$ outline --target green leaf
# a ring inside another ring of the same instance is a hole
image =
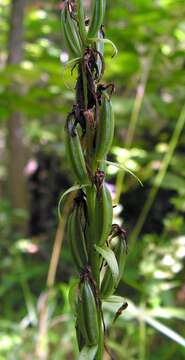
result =
[[[127,315],[131,315],[132,317],[136,319],[145,321],[146,323],[154,328],[163,334],[179,344],[184,347],[185,347],[185,338],[184,338],[176,332],[167,326],[147,314],[150,314],[150,310],[145,309],[147,308],[142,308],[137,306],[131,301],[122,297],[113,295],[108,298],[103,303],[121,304],[126,300],[128,302],[128,306]],[[111,312],[115,310],[111,304],[111,308],[108,307],[109,308]],[[155,310],[153,314],[154,316],[159,316],[159,314],[155,314]],[[107,307],[108,304],[105,306]]]
[[[175,318],[181,320],[181,321],[185,321],[185,309],[180,308],[162,307],[157,307],[153,309],[148,311],[148,314],[152,317],[158,317],[162,318],[169,319]]]
[[[181,176],[173,174],[174,173],[168,172],[165,176],[161,184],[161,187],[165,189],[169,189],[178,191],[179,192],[183,190],[184,190],[185,186],[185,178]],[[155,185],[155,178],[153,182]]]
[[[117,47],[115,45],[111,40],[104,38],[92,38],[88,40],[94,42],[99,42],[105,44],[110,44],[114,50],[114,52],[112,56],[113,58],[116,54],[117,56],[118,51]]]
[[[182,346],[185,347],[185,338],[184,338],[176,332],[165,325],[159,322],[159,321],[148,316],[145,316],[143,317],[146,323],[147,323],[154,328],[168,337]]]
[[[63,204],[62,205],[63,200],[69,193],[82,189],[82,188],[90,186],[90,184],[83,184],[81,185],[75,185],[66,190],[61,196],[58,204],[58,215],[60,220],[61,218],[61,208]]]
[[[124,302],[126,302],[125,298],[124,298],[120,296],[112,295],[110,296],[103,301],[107,303],[122,304]]]
[[[104,258],[108,265],[112,273],[112,276],[116,284],[117,280],[118,282],[119,274],[119,269],[117,261],[114,253],[111,249],[106,246],[98,247],[100,246],[94,245],[97,252]]]
[[[75,58],[66,62],[64,65],[64,67],[68,67],[68,66],[72,67],[73,66],[77,63],[78,63],[81,58],[82,57],[78,57],[76,58]]]
[[[98,345],[94,345],[96,346],[90,346],[92,347],[86,346],[85,345],[80,353],[79,360],[93,360],[96,354],[98,347]]]
[[[143,185],[143,184],[139,178],[130,170],[125,166],[123,165],[119,165],[121,164],[113,162],[106,160],[98,160],[98,162],[103,162],[109,165],[111,165],[126,171],[131,174],[134,178],[136,178],[138,182],[139,182],[142,187]]]

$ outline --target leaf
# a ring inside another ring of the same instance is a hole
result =
[[[113,162],[106,160],[98,160],[98,162],[103,162],[109,165],[111,165],[126,171],[131,174],[134,178],[136,178],[138,182],[139,182],[142,187],[143,185],[143,184],[139,178],[130,170],[125,166],[123,165],[119,165],[121,164]]]
[[[96,354],[98,347],[98,345],[95,345],[90,347],[88,346],[84,346],[81,352],[80,353],[79,360],[93,360]]]
[[[64,62],[64,67],[68,67],[73,66],[77,63],[78,63],[78,62],[81,58],[82,57],[78,57],[76,58],[75,58],[66,62],[65,64]]]
[[[168,172],[165,176],[161,184],[161,187],[165,189],[175,190],[179,192],[183,190],[185,186],[185,178],[181,176],[173,174],[174,173]],[[155,184],[155,178],[154,181],[151,182],[154,184]]]
[[[88,40],[94,42],[99,42],[105,44],[109,44],[113,47],[114,51],[113,55],[112,56],[113,58],[116,54],[117,56],[118,51],[117,47],[115,45],[111,40],[104,38],[92,38]]]
[[[128,310],[136,319],[145,321],[147,323],[154,328],[182,346],[185,347],[185,338],[184,338],[176,332],[152,317],[147,314],[150,313],[150,309],[149,311],[145,308],[138,307],[133,303],[129,300],[128,303],[129,305]]]
[[[158,317],[168,319],[176,318],[182,321],[185,321],[185,309],[180,308],[162,307],[158,307],[148,311],[148,314],[152,317]]]
[[[119,296],[115,296],[113,295],[108,298],[103,302],[105,303],[120,304],[124,302],[125,300],[128,302],[128,306],[127,315],[132,315],[132,318],[145,321],[148,324],[154,328],[182,346],[185,347],[185,338],[184,338],[176,332],[168,327],[157,320],[148,315],[149,311],[148,310],[144,308],[138,307],[132,302]],[[111,306],[110,311],[114,310]]]
[[[152,318],[148,316],[145,316],[143,317],[146,322],[147,323],[151,326],[165,335],[182,346],[185,347],[185,338],[184,338],[176,332],[165,325],[161,323],[155,319]]]
[[[76,191],[82,189],[82,188],[90,186],[90,184],[83,184],[81,185],[75,185],[66,190],[61,196],[58,204],[58,216],[60,220],[61,218],[61,210],[62,202],[65,196],[66,196],[70,193],[74,191]]]
[[[112,273],[112,276],[116,284],[117,280],[118,282],[119,274],[119,269],[117,261],[114,253],[111,249],[106,246],[98,247],[100,246],[94,245],[96,250],[106,261]]]
[[[63,81],[65,85],[65,87],[73,92],[74,91],[74,87],[76,82],[76,78],[77,74],[74,71],[75,67],[78,63],[81,58],[80,57],[73,59],[68,61],[68,62],[64,64],[64,76]]]
[[[107,303],[122,304],[124,302],[126,302],[125,298],[124,298],[120,296],[112,295],[110,296],[103,301]]]

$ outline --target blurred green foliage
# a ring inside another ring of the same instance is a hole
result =
[[[0,315],[0,359],[41,359],[37,346],[39,342],[50,360],[77,358],[77,348],[72,314],[68,301],[69,283],[76,273],[65,241],[63,247],[54,291],[49,299],[47,318],[47,327],[48,337],[39,338],[42,334],[42,313],[46,283],[46,279],[57,221],[57,206],[59,194],[55,189],[55,180],[51,180],[38,206],[41,215],[46,203],[42,204],[43,198],[52,198],[53,207],[49,214],[50,220],[49,230],[36,231],[33,224],[27,239],[22,234],[12,232],[11,226],[15,219],[32,215],[11,209],[5,189],[7,180],[6,143],[7,121],[12,112],[21,111],[24,116],[24,126],[25,142],[29,145],[30,157],[39,162],[38,153],[59,161],[51,168],[44,167],[49,179],[52,172],[58,171],[61,175],[60,192],[64,191],[72,181],[72,176],[66,162],[63,142],[65,117],[73,102],[73,89],[75,82],[75,69],[71,77],[71,68],[65,68],[63,63],[67,55],[61,34],[60,11],[61,1],[28,2],[25,17],[24,59],[19,65],[6,65],[10,4],[8,0],[0,0],[0,156],[0,192],[1,196],[0,209],[1,256],[0,267],[1,276],[0,293],[1,300]],[[185,11],[184,2],[180,0],[116,0],[108,3],[105,30],[107,35],[116,45],[119,51],[115,58],[111,57],[112,49],[106,44],[106,70],[104,78],[106,82],[114,80],[116,92],[113,98],[116,120],[116,132],[110,160],[118,163],[136,174],[143,183],[143,188],[130,173],[125,172],[121,188],[120,206],[115,209],[117,220],[123,223],[128,232],[128,243],[142,210],[152,188],[164,157],[169,152],[169,143],[184,103],[184,87],[185,83],[184,68],[185,24],[184,19]],[[129,306],[115,324],[111,326],[108,344],[116,359],[141,360],[157,360],[185,359],[185,282],[185,270],[184,266],[185,250],[185,168],[184,164],[185,142],[185,132],[182,132],[166,173],[133,247],[129,252],[126,268],[118,294],[128,299]],[[109,181],[118,186],[119,169],[109,163],[108,167]],[[104,304],[107,310],[106,323],[111,324],[115,304]],[[129,127],[134,121],[133,138],[128,147]],[[11,83],[16,83],[19,91],[15,93],[10,88]]]

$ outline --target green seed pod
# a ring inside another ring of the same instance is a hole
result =
[[[80,329],[79,323],[79,319],[77,318],[76,324],[75,329],[76,327],[76,334],[78,345],[78,346],[80,352],[81,350],[85,344],[85,342],[84,338]]]
[[[75,175],[80,185],[81,184],[89,183],[89,180],[86,167],[84,156],[82,149],[81,144],[77,130],[74,134],[71,134],[71,133],[67,127],[66,132],[66,136],[65,140],[66,144],[66,153],[68,156],[69,161]]]
[[[85,26],[85,18],[83,5],[83,1],[81,0],[77,0],[77,11],[78,19],[79,33],[83,44],[85,47],[87,36],[87,34]]]
[[[90,346],[98,344],[99,336],[98,316],[97,311],[97,307],[94,295],[90,284],[88,280],[84,280],[84,281],[81,286],[81,297],[79,300],[79,311],[77,316],[77,320],[79,324],[80,329],[87,345]]]
[[[88,34],[88,38],[92,38],[96,37],[101,25],[103,21],[106,4],[106,0],[94,0],[93,3],[93,13],[89,29]]]
[[[106,185],[104,183],[101,191],[100,194],[97,193],[95,204],[94,217],[94,243],[100,246],[105,244],[106,240],[107,240],[111,230],[113,214],[112,201],[111,195]]]
[[[72,255],[74,261],[77,269],[79,272],[87,266],[88,260],[88,259],[85,240],[84,233],[82,227],[81,221],[80,206],[76,205],[69,217],[68,220],[67,229],[69,242]]]
[[[67,47],[69,51],[73,57],[77,57],[81,56],[82,52],[82,44],[80,39],[78,30],[77,26],[75,22],[71,17],[69,13],[65,7],[64,10],[62,12],[62,23],[64,35]]]
[[[102,95],[102,104],[100,108],[99,123],[96,132],[96,139],[95,156],[96,160],[101,160],[105,158],[106,158],[108,152],[109,152],[112,142],[114,134],[114,115],[112,107],[112,104],[108,95],[104,92]]]
[[[115,282],[112,276],[112,275],[111,271],[109,267],[107,267],[104,277],[101,284],[101,298],[106,298],[113,294],[117,287],[123,273],[123,269],[124,269],[126,255],[125,244],[123,240],[124,239],[118,239],[118,241],[114,249],[115,254],[117,261],[119,269],[119,277],[116,283]]]

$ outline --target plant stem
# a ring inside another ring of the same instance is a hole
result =
[[[47,276],[46,285],[48,289],[45,293],[41,294],[41,304],[39,313],[38,332],[37,339],[36,348],[35,352],[38,357],[38,359],[43,360],[47,359],[48,355],[48,315],[49,301],[53,286],[54,286],[58,264],[59,262],[59,258],[61,254],[61,250],[64,233],[65,225],[67,217],[74,194],[71,193],[68,198],[64,206],[63,215],[58,225],[55,237],[52,253]]]
[[[177,145],[180,136],[182,131],[185,124],[185,104],[182,109],[176,124],[176,126],[173,133],[169,144],[168,151],[167,151],[161,164],[161,167],[159,171],[154,180],[154,182],[153,187],[152,187],[145,203],[143,207],[137,222],[131,234],[129,239],[129,243],[130,249],[133,247],[141,231],[150,210],[154,201],[158,191],[163,181]]]
[[[65,205],[64,204],[63,214],[59,222],[56,233],[53,248],[48,272],[47,279],[46,283],[48,288],[54,287],[53,286],[55,281],[56,273],[60,255],[61,255],[61,250],[64,233],[65,225],[68,213],[69,213],[70,206],[72,202],[75,193],[71,193],[67,199]]]
[[[96,356],[96,360],[101,360],[103,359],[104,345],[104,337],[103,335],[102,320],[100,311],[98,315],[99,329],[99,337],[98,350]]]
[[[136,127],[139,117],[144,98],[146,85],[148,80],[149,73],[153,56],[151,56],[148,60],[148,61],[143,64],[142,69],[141,79],[139,84],[137,88],[133,109],[129,123],[129,126],[125,143],[125,147],[126,149],[130,149],[134,136]],[[125,175],[125,170],[120,170],[117,175],[116,182],[116,190],[115,203],[119,203],[120,197],[122,192],[123,182]]]
[[[146,339],[146,324],[143,318],[141,317],[139,320],[139,360],[145,360],[145,355]],[[142,307],[145,305],[143,304],[139,305]]]

